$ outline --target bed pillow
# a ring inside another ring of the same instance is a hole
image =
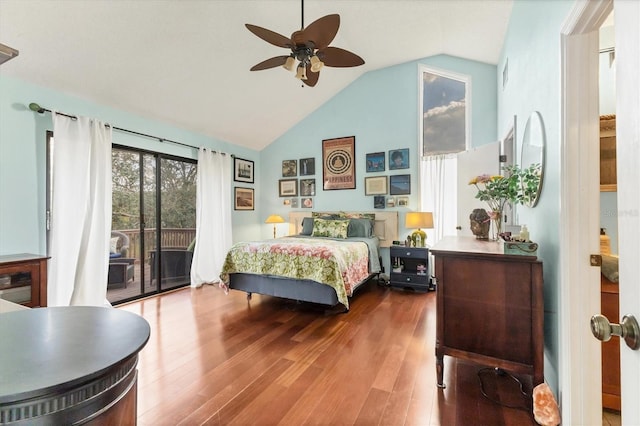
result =
[[[370,219],[350,219],[347,232],[347,237],[360,237],[369,238],[373,236],[373,221]]]
[[[317,219],[321,219],[330,220],[339,219],[341,218],[339,214],[332,213],[316,212],[312,212],[312,218]]]
[[[313,229],[314,219],[309,217],[304,217],[302,223],[302,230],[299,235],[311,236],[313,232]]]
[[[349,225],[349,221],[345,220],[334,220],[318,219],[314,219],[313,224],[313,229],[312,236],[317,237],[325,237],[341,239],[346,239],[348,235],[347,230]]]

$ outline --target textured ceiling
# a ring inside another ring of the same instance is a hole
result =
[[[280,67],[251,73],[249,67],[270,57],[287,54],[287,50],[268,44],[249,32],[243,25],[248,22],[288,36],[301,25],[301,5],[299,0],[171,0],[45,0],[0,0],[0,42],[19,50],[20,55],[0,66],[0,73],[63,92],[104,105],[123,110],[246,147],[261,150],[365,72],[438,54],[446,54],[494,64],[498,61],[512,6],[512,0],[334,0],[307,0],[304,4],[304,25],[328,14],[339,13],[342,25],[331,45],[352,51],[365,59],[365,65],[354,68],[323,68],[316,88],[302,87],[292,74]],[[25,105],[38,99],[24,99]]]

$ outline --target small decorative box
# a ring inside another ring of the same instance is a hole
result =
[[[504,255],[519,255],[526,256],[537,257],[537,252],[538,244],[533,242],[524,242],[504,241]]]

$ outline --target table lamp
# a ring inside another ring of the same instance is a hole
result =
[[[405,219],[405,227],[409,229],[418,228],[412,233],[411,237],[417,247],[425,247],[426,235],[425,231],[421,230],[420,228],[430,229],[433,228],[433,216],[432,212],[407,212]]]
[[[265,223],[269,224],[273,224],[273,237],[275,240],[276,236],[276,224],[279,223],[284,223],[285,221],[281,216],[277,215],[270,215],[265,221]]]

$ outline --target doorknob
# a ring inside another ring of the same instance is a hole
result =
[[[600,314],[596,314],[591,317],[591,330],[594,337],[604,342],[609,341],[612,335],[622,337],[627,345],[629,347],[634,350],[640,349],[640,328],[637,321],[633,315],[625,315],[620,324],[613,324],[604,316]]]

